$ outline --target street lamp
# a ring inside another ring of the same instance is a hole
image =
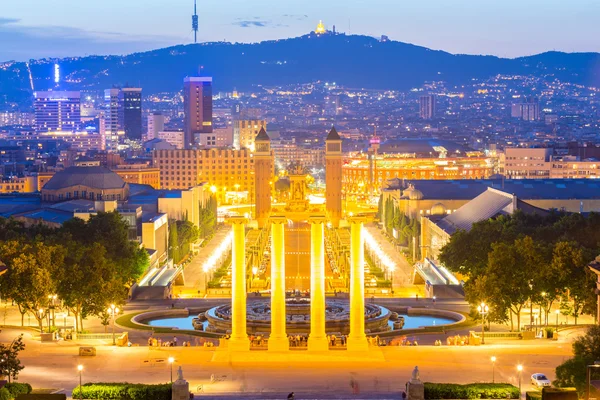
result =
[[[520,363],[518,366],[517,364],[517,370],[519,374],[518,378],[519,386],[519,394],[520,392],[519,399],[521,396],[521,391],[522,375],[523,367]]]
[[[560,310],[558,308],[556,311],[555,309],[556,319],[556,331],[558,331],[558,327],[559,321]]]
[[[478,306],[478,310],[482,317],[482,344],[485,344],[484,327],[485,321],[485,317],[486,315],[489,311],[489,307],[483,302]]]
[[[495,364],[496,360],[497,360],[495,356],[493,356],[491,357],[492,367],[492,383],[495,383]]]
[[[170,357],[169,356],[168,361],[170,365],[170,378],[172,384],[173,382],[173,364],[175,360],[174,357]]]
[[[77,369],[79,373],[79,380],[80,396],[80,400],[83,400],[82,385],[82,378],[83,364],[82,366],[81,364],[77,366]]]
[[[108,313],[111,314],[112,318],[112,336],[113,346],[116,345],[115,332],[115,315],[119,313],[119,308],[117,307],[113,304],[111,304],[108,310]]]

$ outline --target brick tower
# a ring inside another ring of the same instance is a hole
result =
[[[255,145],[254,160],[255,186],[255,217],[258,222],[259,227],[263,227],[268,221],[271,210],[271,184],[273,172],[273,154],[270,147],[270,139],[263,126],[254,140]]]
[[[342,216],[342,140],[334,127],[332,127],[325,141],[326,145],[325,159],[326,179],[326,213],[328,218],[335,228],[339,226],[339,222]]]

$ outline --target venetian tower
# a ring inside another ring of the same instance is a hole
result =
[[[338,227],[342,214],[342,140],[334,127],[332,127],[325,141],[326,145],[325,158],[326,182],[326,213],[329,220],[334,227]]]
[[[255,217],[258,222],[259,227],[264,227],[268,221],[271,210],[271,184],[273,169],[273,155],[270,146],[270,139],[263,126],[254,140],[255,145],[254,160],[255,186]]]

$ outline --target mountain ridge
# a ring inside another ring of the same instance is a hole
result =
[[[405,90],[419,86],[428,81],[445,81],[451,84],[464,84],[473,79],[484,79],[498,75],[532,75],[592,86],[600,86],[600,53],[568,53],[553,51],[511,59],[490,55],[455,54],[399,41],[383,41],[364,35],[327,34],[318,36],[313,33],[299,37],[252,43],[215,42],[196,44],[179,45],[121,56],[111,55],[32,60],[29,66],[35,90],[45,90],[53,85],[53,63],[58,62],[61,68],[62,86],[65,90],[98,90],[124,84],[140,85],[147,94],[176,91],[182,88],[183,77],[197,74],[200,66],[201,75],[213,76],[215,91],[248,90],[260,85],[272,86],[319,81],[334,81],[346,87]],[[18,101],[31,96],[31,86],[26,62],[6,62],[0,70],[0,95],[7,101]]]

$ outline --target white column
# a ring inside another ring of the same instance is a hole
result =
[[[364,245],[363,226],[364,218],[360,217],[350,217],[351,231],[350,264],[350,332],[348,336],[347,345],[348,351],[368,351],[368,344],[365,333],[365,315],[364,286]]]
[[[271,331],[268,343],[268,351],[285,351],[289,350],[289,342],[286,333],[286,314],[285,291],[285,254],[284,231],[285,224],[287,220],[284,216],[270,217],[271,227]]]
[[[246,326],[246,268],[245,245],[245,226],[247,219],[243,217],[232,217],[227,221],[232,224],[233,231],[232,254],[232,304],[231,311],[232,331],[229,343],[229,347],[230,351],[249,351],[249,341]]]
[[[325,252],[324,241],[324,226],[326,219],[324,216],[312,216],[308,219],[311,226],[311,323],[310,332],[308,340],[308,351],[327,351],[329,348],[326,336],[325,315],[325,278],[324,273],[325,263],[324,256]]]

